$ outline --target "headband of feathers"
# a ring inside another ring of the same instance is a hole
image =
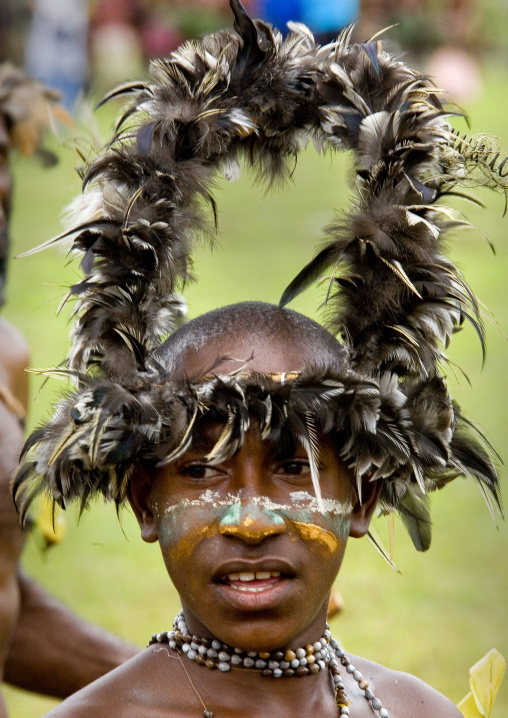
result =
[[[443,202],[447,194],[461,195],[460,187],[481,184],[507,191],[498,153],[480,140],[455,135],[433,82],[383,51],[378,41],[350,45],[350,29],[343,32],[335,43],[319,48],[305,25],[292,25],[287,39],[266,23],[251,20],[238,0],[230,0],[235,18],[234,28],[185,44],[168,58],[151,63],[152,81],[122,85],[105,99],[131,94],[133,100],[119,119],[113,139],[83,173],[84,195],[77,220],[70,230],[42,246],[72,235],[74,251],[80,255],[84,278],[67,293],[76,303],[72,350],[66,367],[54,371],[72,378],[76,389],[57,404],[53,418],[29,437],[12,491],[23,518],[39,492],[48,491],[60,506],[77,499],[83,509],[97,492],[121,505],[136,461],[158,464],[172,461],[190,446],[195,420],[209,411],[224,423],[224,431],[208,459],[216,462],[239,448],[251,416],[258,418],[263,436],[277,438],[288,432],[306,446],[315,476],[316,430],[336,433],[342,457],[357,475],[383,481],[381,509],[400,513],[419,551],[430,546],[430,520],[425,495],[462,474],[477,481],[493,514],[501,509],[497,475],[487,443],[464,418],[450,396],[439,368],[451,336],[466,319],[484,340],[476,299],[451,261],[442,255],[442,235],[466,222]],[[157,358],[162,338],[173,331],[183,311],[178,291],[188,278],[189,256],[197,234],[207,229],[205,204],[215,207],[210,188],[218,171],[233,177],[242,158],[269,184],[286,177],[290,162],[310,137],[317,147],[350,150],[354,156],[356,200],[346,222],[328,230],[328,243],[283,292],[283,306],[325,271],[333,271],[327,307],[332,329],[343,341],[348,361],[342,373],[306,371],[281,384],[275,377],[236,373],[193,381],[174,380]]]

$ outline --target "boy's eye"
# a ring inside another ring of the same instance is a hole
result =
[[[291,460],[283,463],[279,468],[280,472],[286,475],[301,476],[306,474],[310,472],[310,467],[308,461],[304,460]]]
[[[180,473],[185,476],[194,479],[206,479],[211,478],[220,474],[220,471],[216,467],[204,464],[193,464],[185,466],[180,469]]]

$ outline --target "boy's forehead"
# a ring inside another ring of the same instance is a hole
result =
[[[227,374],[238,369],[245,363],[245,372],[277,373],[282,372],[302,371],[312,360],[312,352],[308,342],[298,340],[296,337],[271,337],[261,336],[255,333],[247,333],[234,336],[220,336],[206,341],[198,347],[186,347],[178,359],[179,371],[190,379],[211,372],[215,374]]]

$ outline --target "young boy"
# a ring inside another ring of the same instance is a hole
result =
[[[505,190],[498,154],[478,140],[455,137],[431,82],[383,52],[376,42],[350,46],[348,32],[331,45],[319,49],[304,26],[295,26],[286,40],[266,24],[250,20],[239,2],[232,0],[236,29],[210,36],[153,65],[154,82],[126,85],[110,95],[135,94],[109,147],[83,171],[86,191],[73,227],[74,249],[83,255],[84,280],[71,288],[78,302],[69,367],[55,370],[73,380],[77,388],[58,404],[53,419],[29,438],[13,492],[24,518],[39,491],[47,491],[62,506],[75,499],[84,507],[95,494],[133,506],[145,541],[157,541],[184,608],[171,631],[155,635],[148,651],[62,705],[53,715],[189,715],[305,715],[405,717],[461,715],[450,702],[417,680],[344,653],[326,627],[326,610],[331,587],[342,562],[348,536],[364,536],[375,507],[400,513],[418,550],[429,548],[431,523],[426,495],[462,474],[476,480],[493,508],[499,503],[497,474],[481,437],[476,435],[449,394],[439,367],[451,336],[467,318],[483,336],[474,296],[442,251],[442,234],[463,222],[442,202],[478,177]],[[285,290],[279,306],[253,302],[217,309],[180,327],[183,303],[175,290],[189,278],[189,254],[195,234],[207,228],[203,204],[215,205],[210,191],[217,171],[234,177],[241,156],[270,181],[287,177],[289,161],[310,136],[318,147],[349,148],[354,154],[356,200],[343,224],[328,229],[329,242]],[[305,287],[330,270],[327,306],[330,331],[284,306]]]
[[[158,640],[140,656],[74,696],[48,715],[55,716],[199,716],[206,710],[217,716],[318,715],[336,717],[340,713],[329,668],[300,676],[297,671],[313,666],[314,645],[325,635],[328,598],[346,548],[347,537],[365,535],[382,486],[363,477],[361,503],[358,499],[353,478],[331,436],[319,435],[319,479],[326,510],[321,512],[314,497],[308,454],[289,437],[283,442],[262,439],[259,421],[252,415],[240,450],[231,457],[210,465],[208,456],[222,436],[223,423],[207,417],[199,421],[189,448],[178,459],[158,468],[138,467],[130,482],[129,499],[146,542],[158,541],[170,576],[181,597],[188,633],[210,648],[215,640],[236,648],[223,656],[228,669],[223,671],[218,661],[209,670],[196,647],[194,659],[188,661],[190,643],[181,645],[184,652]],[[341,347],[322,327],[295,312],[260,303],[245,303],[207,314],[181,328],[165,347],[166,363],[173,368],[174,379],[201,376],[212,366],[218,376],[231,376],[241,362],[246,381],[258,372],[280,383],[283,372],[289,377],[313,367],[336,370]],[[392,718],[462,715],[450,701],[415,678],[348,654],[348,658],[363,678],[340,666],[350,716],[388,715]],[[307,655],[305,666],[289,669],[275,654],[288,658],[311,645],[313,654]],[[278,680],[256,668],[255,661],[270,665],[266,652],[287,671]],[[251,668],[231,662],[254,651]],[[375,698],[369,701],[361,687],[367,683]]]

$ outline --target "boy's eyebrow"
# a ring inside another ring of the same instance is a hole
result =
[[[223,427],[219,422],[215,424],[210,424],[197,428],[193,435],[192,441],[187,453],[201,454],[204,456],[210,453],[215,445],[221,434]]]
[[[186,453],[205,456],[211,453],[223,430],[223,425],[219,423],[205,427],[194,434],[191,445]],[[303,447],[296,440],[292,441],[275,441],[268,438],[261,441],[267,456],[271,459],[282,461],[291,459],[300,453],[306,455]]]

